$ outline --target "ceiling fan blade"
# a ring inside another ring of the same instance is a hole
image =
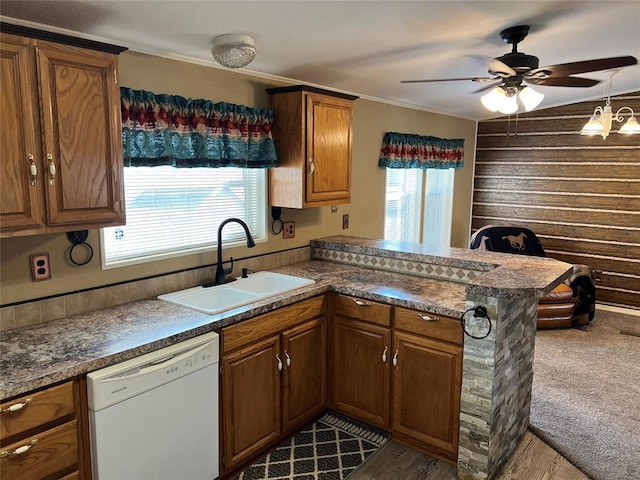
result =
[[[503,62],[495,58],[489,60],[488,65],[488,70],[490,74],[496,75],[500,77],[505,78],[517,75],[517,72],[512,68]]]
[[[503,62],[495,58],[479,55],[467,55],[467,57],[472,59],[487,66],[490,74],[495,75],[501,78],[511,77],[517,75],[517,72]]]
[[[596,85],[602,81],[580,77],[569,77],[558,77],[536,78],[525,78],[525,82],[532,84],[546,86],[577,87],[581,87],[584,88]]]
[[[489,90],[498,86],[502,84],[502,82],[503,81],[499,80],[482,87],[482,88],[479,89],[472,92],[471,93],[473,94],[478,93]]]
[[[432,79],[408,80],[403,80],[399,83],[431,83],[436,82],[457,81],[465,81],[484,82],[496,80],[494,78],[486,77],[460,77],[458,78]]]
[[[541,67],[530,71],[526,73],[526,77],[534,77],[538,75],[544,75],[550,77],[565,77],[571,75],[596,71],[613,69],[637,64],[638,62],[636,58],[632,56],[622,56],[620,57],[614,57],[581,61]]]

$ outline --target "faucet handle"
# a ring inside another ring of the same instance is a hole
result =
[[[225,269],[223,268],[224,275],[231,274],[233,270],[233,256],[232,258],[231,256],[229,261],[231,265],[230,266],[230,267]]]

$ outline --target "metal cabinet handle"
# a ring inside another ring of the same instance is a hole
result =
[[[13,451],[12,452],[8,451],[1,451],[0,454],[0,458],[4,458],[10,456],[20,455],[25,453],[29,450],[36,444],[38,443],[38,439],[36,438],[32,440],[29,444],[18,447]]]
[[[398,350],[395,350],[395,352],[392,359],[392,363],[394,367],[397,367],[398,363]]]
[[[291,360],[290,356],[286,350],[284,352],[286,359],[286,363],[287,367],[290,367],[291,365]]]
[[[427,315],[418,313],[419,314],[417,314],[420,319],[427,321],[437,321],[437,318]]]
[[[281,372],[283,368],[283,364],[281,359],[280,358],[278,354],[276,354],[277,364],[277,370]]]
[[[53,156],[49,153],[48,152],[46,156],[49,163],[49,184],[54,186],[56,173],[56,168],[55,164],[53,160]]]
[[[28,405],[32,402],[32,398],[28,398],[23,402],[21,402],[13,404],[0,410],[1,413],[7,413],[16,411],[20,410]]]
[[[38,169],[37,171],[37,166],[34,160],[34,156],[32,154],[28,154],[28,161],[30,162],[30,166],[29,166],[31,178],[30,182],[31,186],[35,186],[37,177]]]
[[[308,163],[309,166],[308,171],[308,176],[312,176],[315,172],[315,164],[312,158],[310,156]]]
[[[372,305],[368,302],[356,299],[353,299],[353,301],[356,305],[361,306],[369,306]]]
[[[386,364],[387,360],[387,353],[388,347],[386,346],[385,345],[384,350],[382,356],[382,362]]]

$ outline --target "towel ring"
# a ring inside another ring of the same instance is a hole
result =
[[[78,266],[82,266],[88,264],[92,260],[94,253],[93,249],[90,244],[86,243],[88,236],[88,230],[83,230],[79,231],[67,232],[67,237],[69,241],[73,244],[69,251],[69,259],[74,265]],[[74,259],[74,251],[78,245],[84,245],[88,251],[87,260],[80,262]]]
[[[486,307],[482,306],[478,306],[467,309],[461,316],[460,320],[462,328],[465,334],[470,337],[474,339],[483,339],[489,336],[491,332],[492,328],[492,324],[487,311]],[[473,318],[486,318],[488,325],[487,331],[485,335],[479,336],[475,336],[468,332],[466,328],[466,324],[465,315],[472,310],[474,313]]]

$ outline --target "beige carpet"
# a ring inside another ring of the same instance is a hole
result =
[[[594,480],[640,480],[640,317],[597,309],[591,325],[573,329],[539,330],[536,335],[533,388],[530,424],[531,430]]]

